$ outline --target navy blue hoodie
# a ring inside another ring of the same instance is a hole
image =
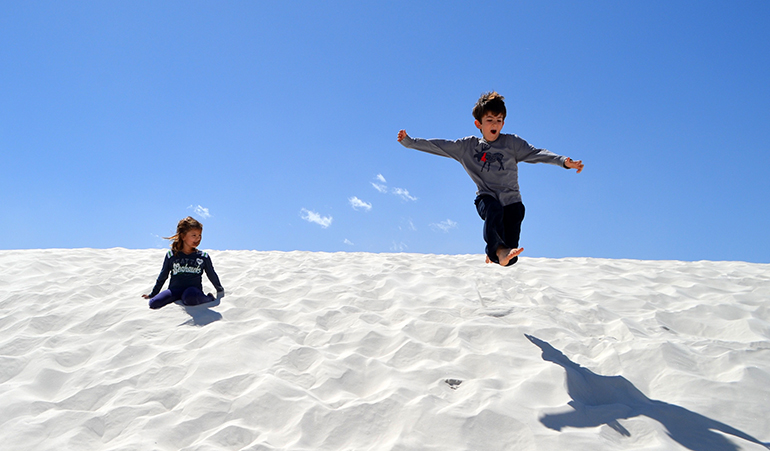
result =
[[[164,261],[163,266],[156,283],[149,297],[155,297],[161,290],[170,273],[171,277],[168,289],[180,296],[184,290],[190,287],[195,287],[202,291],[202,275],[204,271],[218,293],[225,291],[214,269],[211,259],[207,253],[202,251],[197,250],[191,254],[186,254],[179,252],[168,251]]]

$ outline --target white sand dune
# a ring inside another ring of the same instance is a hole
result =
[[[766,449],[770,436],[770,265],[735,262],[697,262],[524,258],[512,269],[484,265],[482,255],[452,256],[393,254],[225,251],[209,252],[228,295],[216,306],[186,307],[174,304],[152,312],[140,295],[151,290],[166,251],[113,249],[0,251],[0,450],[684,450],[709,451]]]

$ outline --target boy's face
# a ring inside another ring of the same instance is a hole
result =
[[[480,130],[484,139],[488,142],[494,142],[499,136],[504,123],[504,117],[502,113],[498,114],[495,114],[491,112],[486,112],[480,121],[476,119],[475,123],[476,127]]]

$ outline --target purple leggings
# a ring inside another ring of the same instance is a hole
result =
[[[149,307],[152,309],[158,309],[166,305],[181,299],[183,305],[197,305],[214,301],[215,299],[211,294],[207,295],[205,294],[199,289],[195,287],[188,287],[181,292],[174,290],[167,289],[154,296],[149,302]]]

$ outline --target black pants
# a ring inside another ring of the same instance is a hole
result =
[[[520,202],[504,206],[492,195],[482,195],[476,198],[475,203],[478,213],[484,221],[483,237],[486,243],[486,254],[492,262],[499,263],[497,249],[501,247],[513,249],[519,247],[521,224],[525,215],[524,205]],[[514,257],[507,266],[512,265],[518,261],[518,257]]]

